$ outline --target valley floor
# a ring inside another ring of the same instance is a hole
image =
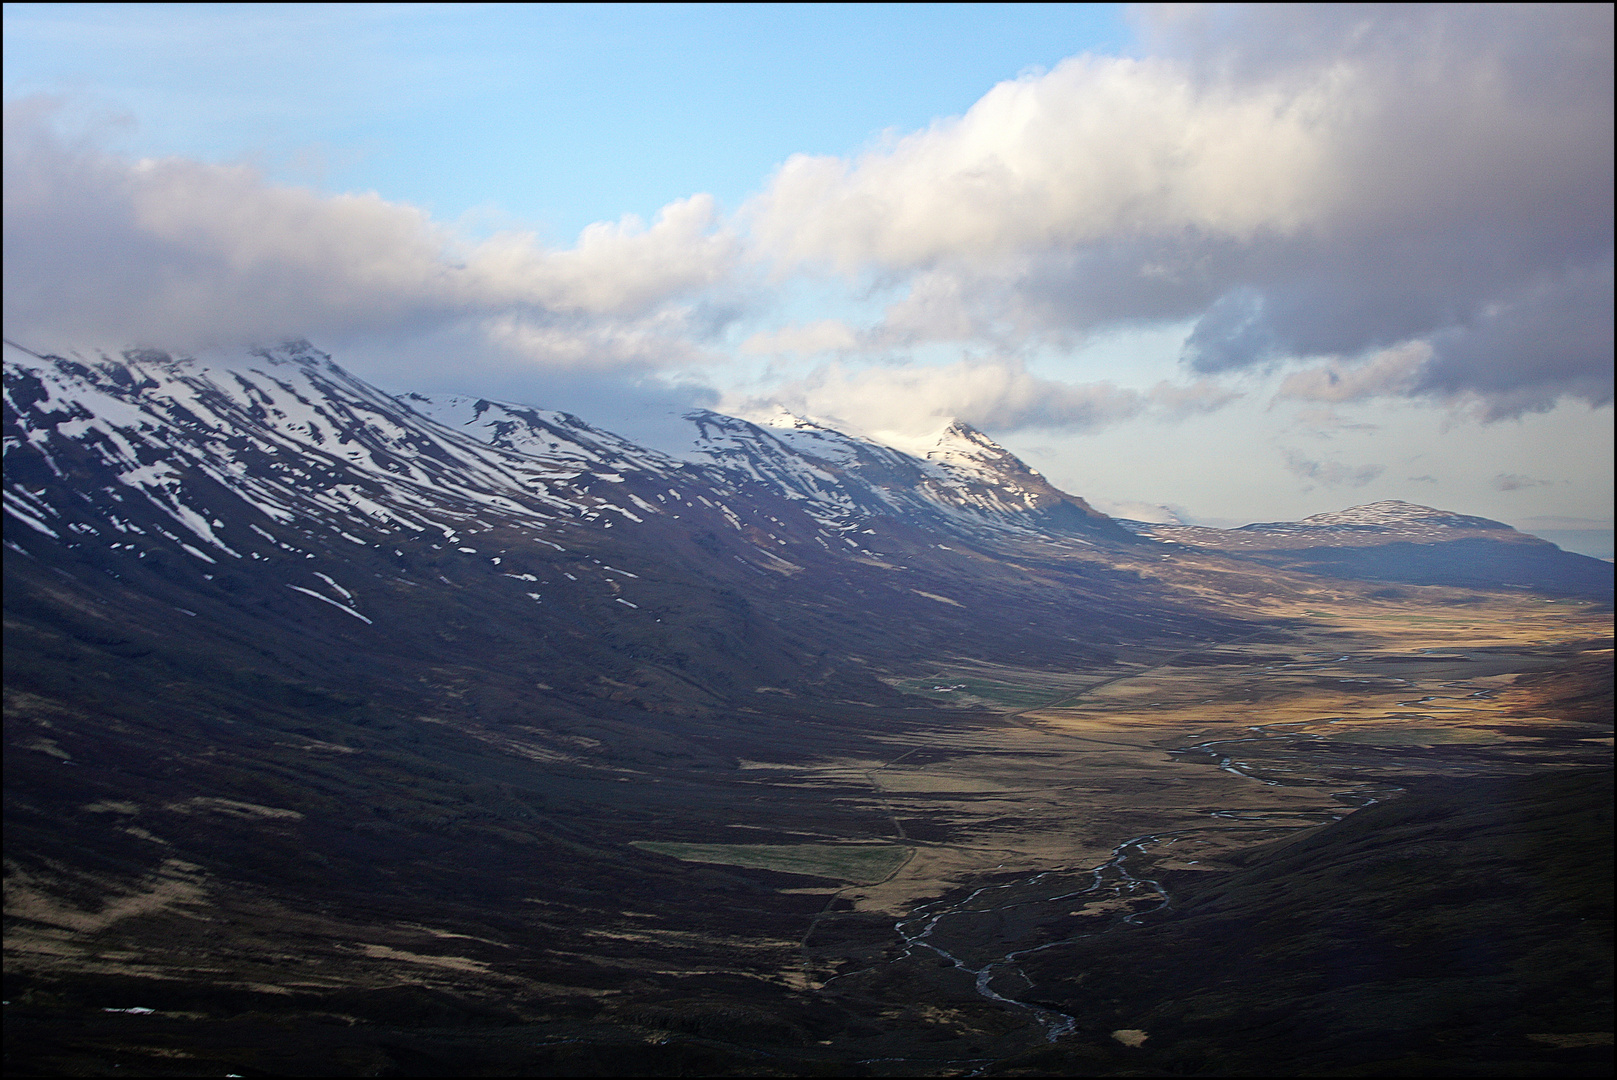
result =
[[[86,798],[79,819],[161,854],[134,884],[113,849],[77,864],[7,861],[7,1071],[175,1076],[212,1068],[242,1074],[635,1073],[932,1075],[1054,1071],[1126,1072],[1286,1069],[1284,1048],[1252,1057],[1163,1010],[1178,988],[1161,951],[1192,947],[1166,933],[1185,903],[1362,811],[1393,812],[1406,791],[1455,798],[1466,789],[1609,769],[1612,749],[1610,609],[1522,596],[1456,606],[1393,601],[1265,611],[1289,630],[1186,647],[1132,646],[1112,669],[1049,673],[938,656],[931,673],[899,684],[939,707],[855,714],[794,735],[702,736],[724,768],[634,762],[576,783],[580,799],[613,811],[573,825],[564,843],[614,851],[619,910],[601,912],[602,878],[571,891],[554,851],[508,846],[507,895],[471,898],[378,865],[399,887],[375,906],[307,903],[272,879],[227,881],[170,830],[207,817],[272,848],[312,810],[223,798],[150,808]],[[1569,1015],[1563,1030],[1535,1015],[1533,1032],[1504,1031],[1488,1054],[1532,1073],[1579,1076],[1608,1035]],[[55,702],[8,693],[7,750],[46,768],[73,768],[50,732]],[[1286,953],[1285,927],[1260,919],[1241,924],[1247,953]],[[1133,940],[1158,984],[1120,983],[1116,956]],[[1559,842],[1610,850],[1580,817]],[[1089,947],[1101,948],[1094,981],[1122,986],[1097,999],[1084,980]],[[1496,842],[1502,868],[1528,841],[1508,828]],[[1497,941],[1493,991],[1521,959]],[[1427,932],[1442,937],[1466,917],[1462,897]],[[1331,1070],[1331,1060],[1298,1043],[1298,1070]],[[1444,1072],[1423,1043],[1410,1074]],[[1453,837],[1414,834],[1399,841],[1439,849]],[[8,800],[8,827],[41,828]],[[1316,886],[1321,904],[1349,902]]]

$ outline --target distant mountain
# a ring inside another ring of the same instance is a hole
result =
[[[1123,525],[1143,537],[1202,549],[1215,550],[1298,571],[1352,579],[1479,588],[1517,588],[1553,594],[1610,600],[1614,594],[1611,564],[1567,551],[1501,522],[1397,500],[1386,500],[1307,517],[1299,521],[1256,523],[1230,530],[1124,520]]]
[[[1321,514],[1290,522],[1255,523],[1228,530],[1196,526],[1135,522],[1126,523],[1132,530],[1159,539],[1233,551],[1254,546],[1268,550],[1319,547],[1378,545],[1396,541],[1427,543],[1482,537],[1509,542],[1543,543],[1535,538],[1520,533],[1504,523],[1397,500],[1386,500]]]
[[[957,814],[985,815],[988,867],[1025,826],[1009,784],[922,806],[873,779],[884,761],[924,769],[1025,735],[1020,714],[978,712],[988,700],[1029,710],[1073,699],[1074,672],[1102,687],[1201,655],[1214,642],[1286,641],[1295,601],[1358,600],[1369,590],[1264,564],[1360,552],[1382,561],[1400,545],[1550,551],[1468,518],[1412,543],[1407,519],[1303,523],[1311,537],[1376,536],[1369,546],[1278,547],[1286,527],[1232,532],[1275,547],[1197,550],[1128,532],[963,423],[894,448],[781,413],[756,422],[698,410],[677,453],[649,449],[562,412],[466,397],[383,394],[305,343],[187,357],[152,351],[44,355],[6,344],[4,390],[7,1036],[28,1073],[131,1066],[121,1025],[144,1025],[158,1071],[364,1071],[656,1075],[845,1072],[945,1032],[928,999],[889,1029],[867,1001],[801,989],[806,937],[839,910],[818,870],[701,864],[657,853],[667,842],[836,847],[850,858],[895,836],[930,861]],[[1038,750],[1051,798],[1078,815],[1116,750],[1104,726],[1072,736],[1084,749]],[[829,936],[849,958],[880,953],[897,931],[873,910]],[[991,1059],[972,1031],[1020,1033],[986,1002],[943,1065]],[[965,666],[1012,696],[956,700],[937,672]],[[1141,806],[1185,800],[1182,764],[1148,774]],[[951,998],[978,1002],[970,977],[926,964]],[[810,761],[835,765],[834,785],[776,765]],[[900,981],[880,1001],[911,997]]]
[[[1484,518],[1465,515],[1398,500],[1385,500],[1341,510],[1306,517],[1294,525],[1307,529],[1376,530],[1385,535],[1396,534],[1403,537],[1453,537],[1458,531],[1515,532],[1509,525]],[[1250,524],[1242,529],[1253,531],[1287,531],[1292,523]]]
[[[985,538],[1008,531],[1024,534],[1050,533],[1117,544],[1137,544],[1136,537],[1079,498],[1058,490],[1005,449],[963,422],[955,421],[930,438],[917,440],[908,452],[845,433],[783,411],[758,423],[702,409],[685,414],[689,434],[687,444],[672,456],[640,447],[567,414],[480,399],[410,394],[399,399],[417,412],[497,447],[579,468],[626,466],[671,474],[691,466],[734,495],[766,493],[792,502],[824,528],[838,533],[861,529],[876,520],[902,521],[949,533]]]
[[[389,396],[352,377],[308,343],[187,358],[152,351],[46,357],[6,345],[6,567],[32,581],[46,567],[94,592],[93,579],[121,583],[131,603],[184,612],[207,642],[216,624],[302,656],[316,625],[372,659],[378,671],[428,655],[522,656],[508,678],[590,698],[615,696],[648,708],[706,708],[757,688],[868,701],[892,696],[883,681],[927,652],[968,642],[984,656],[1108,657],[1117,641],[1211,629],[1204,602],[1139,576],[1147,545],[961,424],[926,459],[808,424],[762,426],[707,411],[690,414],[691,445],[683,459],[642,447],[566,413],[466,397]],[[440,622],[465,626],[454,649],[440,642]]]

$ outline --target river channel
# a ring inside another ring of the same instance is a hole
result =
[[[1042,952],[1105,934],[1122,933],[1175,906],[1169,887],[1186,872],[1234,870],[1233,852],[1335,822],[1396,795],[1422,776],[1490,775],[1586,761],[1605,752],[1580,730],[1526,729],[1496,697],[1519,672],[1552,668],[1562,661],[1517,650],[1405,649],[1301,653],[1294,662],[1158,665],[1004,717],[1010,725],[994,729],[937,729],[873,770],[859,770],[878,790],[880,807],[915,854],[884,897],[878,887],[851,889],[853,910],[884,911],[897,941],[883,949],[859,932],[852,912],[844,946],[821,944],[817,954],[837,971],[818,984],[874,1006],[960,1040],[959,1049],[982,1050],[1017,1031],[1054,1043],[1091,1025],[1035,999],[1023,965]],[[896,1076],[923,1065],[969,1068],[987,1058],[930,1059],[906,1056],[864,1062]],[[1011,1029],[972,1019],[972,998],[1006,1011]],[[907,904],[893,903],[905,888],[928,888]],[[1142,1031],[1113,1032],[1126,1045]],[[1151,830],[1126,833],[1131,817]],[[1003,852],[999,870],[981,856]]]
[[[1091,868],[1043,871],[1010,881],[982,886],[959,898],[945,898],[917,906],[894,925],[904,944],[899,960],[925,950],[972,977],[977,993],[989,1001],[1026,1013],[1052,1043],[1076,1030],[1076,1017],[1017,999],[1031,984],[1018,965],[1033,953],[1141,922],[1143,916],[1169,908],[1173,900],[1158,879],[1131,871],[1129,860],[1141,861],[1150,848],[1164,848],[1205,832],[1230,833],[1229,821],[1252,821],[1254,830],[1273,836],[1277,829],[1313,828],[1342,818],[1348,811],[1371,805],[1402,789],[1387,784],[1369,784],[1330,792],[1342,812],[1326,808],[1297,811],[1214,810],[1207,815],[1221,824],[1133,836],[1117,844],[1106,861]],[[1319,734],[1279,730],[1287,724],[1251,726],[1252,736],[1200,742],[1168,753],[1207,756],[1224,771],[1267,786],[1310,784],[1334,786],[1330,780],[1296,777],[1274,780],[1240,757],[1239,745],[1276,740],[1319,740]]]

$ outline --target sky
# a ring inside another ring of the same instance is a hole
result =
[[[148,346],[185,351],[305,337],[385,389],[464,392],[562,409],[654,444],[693,406],[753,416],[778,404],[877,439],[916,436],[958,417],[981,428],[1066,489],[1117,515],[1218,525],[1283,520],[1392,497],[1494,518],[1591,554],[1610,556],[1613,509],[1613,33],[1611,5],[995,5],[893,6],[4,5],[4,318],[7,336],[33,348]]]

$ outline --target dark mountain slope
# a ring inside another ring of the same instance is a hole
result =
[[[479,626],[519,628],[551,686],[576,686],[649,664],[726,694],[772,685],[814,694],[836,668],[847,683],[842,696],[875,694],[867,656],[863,667],[826,651],[825,640],[882,653],[882,641],[952,641],[985,655],[1103,658],[1120,637],[1212,631],[1197,603],[1142,585],[1126,543],[1113,549],[984,518],[981,506],[949,509],[910,493],[879,516],[844,506],[836,520],[802,491],[646,451],[570,418],[474,403],[477,419],[499,410],[494,446],[440,424],[349,377],[320,353],[302,344],[245,356],[187,362],[152,353],[90,362],[24,356],[7,366],[7,538],[32,557],[125,578],[174,610],[222,604],[231,616],[333,623],[375,651],[422,656],[421,634],[442,635],[451,609]],[[815,468],[780,445],[782,469],[798,480]],[[1114,602],[1143,588],[1156,594],[1153,603]],[[1003,558],[1008,553],[1041,562],[1037,574]]]
[[[630,846],[630,840],[785,837],[809,822],[839,838],[891,837],[890,816],[863,803],[773,786],[767,801],[737,760],[872,756],[913,726],[951,718],[888,685],[941,654],[1061,668],[1110,665],[1116,641],[1201,639],[1233,632],[1237,622],[1139,571],[1153,561],[1129,552],[943,514],[823,520],[771,486],[637,449],[577,422],[546,426],[544,446],[496,447],[442,425],[348,376],[301,344],[247,356],[188,361],[159,354],[78,360],[7,353],[5,429],[6,787],[8,996],[86,1015],[117,1002],[232,1017],[298,994],[293,1013],[404,1023],[533,1015],[586,1017],[621,1000],[679,999],[685,971],[732,971],[728,1002],[779,997],[782,951],[825,901],[793,890],[802,880],[766,871],[700,869]],[[401,963],[421,976],[400,985]]]
[[[685,460],[646,450],[565,415],[473,400],[418,409],[354,380],[305,343],[236,356],[47,357],[7,350],[5,422],[6,810],[8,1067],[20,1072],[99,1069],[138,1042],[147,1071],[464,1072],[798,1071],[797,1059],[747,1056],[737,1046],[810,1047],[860,1031],[863,1021],[783,980],[824,897],[792,873],[680,863],[634,842],[801,843],[806,835],[853,843],[894,836],[895,817],[863,787],[759,782],[746,761],[888,761],[900,743],[983,720],[896,692],[894,685],[950,659],[1104,678],[1140,670],[1139,655],[1171,655],[1191,644],[1277,635],[1284,627],[1237,611],[1238,602],[1321,593],[1315,583],[1214,553],[1164,559],[1165,547],[1112,535],[1116,526],[968,431],[955,431],[933,460],[823,433],[707,422],[705,439],[737,453]],[[677,1030],[731,1049],[636,1049],[632,1062],[612,1048],[628,1028]],[[137,1037],[118,1025],[153,1018],[103,1009],[160,1008],[170,1014]]]
[[[1257,523],[1231,530],[1131,522],[1134,531],[1155,539],[1219,552],[1288,570],[1344,579],[1488,589],[1518,589],[1554,596],[1574,596],[1610,602],[1614,596],[1612,564],[1564,550],[1546,541],[1519,532],[1504,523],[1391,499],[1292,522]]]
[[[1095,1055],[1144,1070],[1232,1075],[1605,1075],[1609,1072],[1612,998],[1612,776],[1603,771],[1426,782],[1411,793],[1280,845],[1248,851],[1233,874],[1173,874],[1174,909],[1147,925],[1044,951],[1026,965],[1038,997],[1082,1018],[1089,1047],[1039,1059],[1039,1068],[1081,1068]],[[1109,1038],[1113,1029],[1138,1029],[1148,1034],[1143,1047],[1126,1051]]]

